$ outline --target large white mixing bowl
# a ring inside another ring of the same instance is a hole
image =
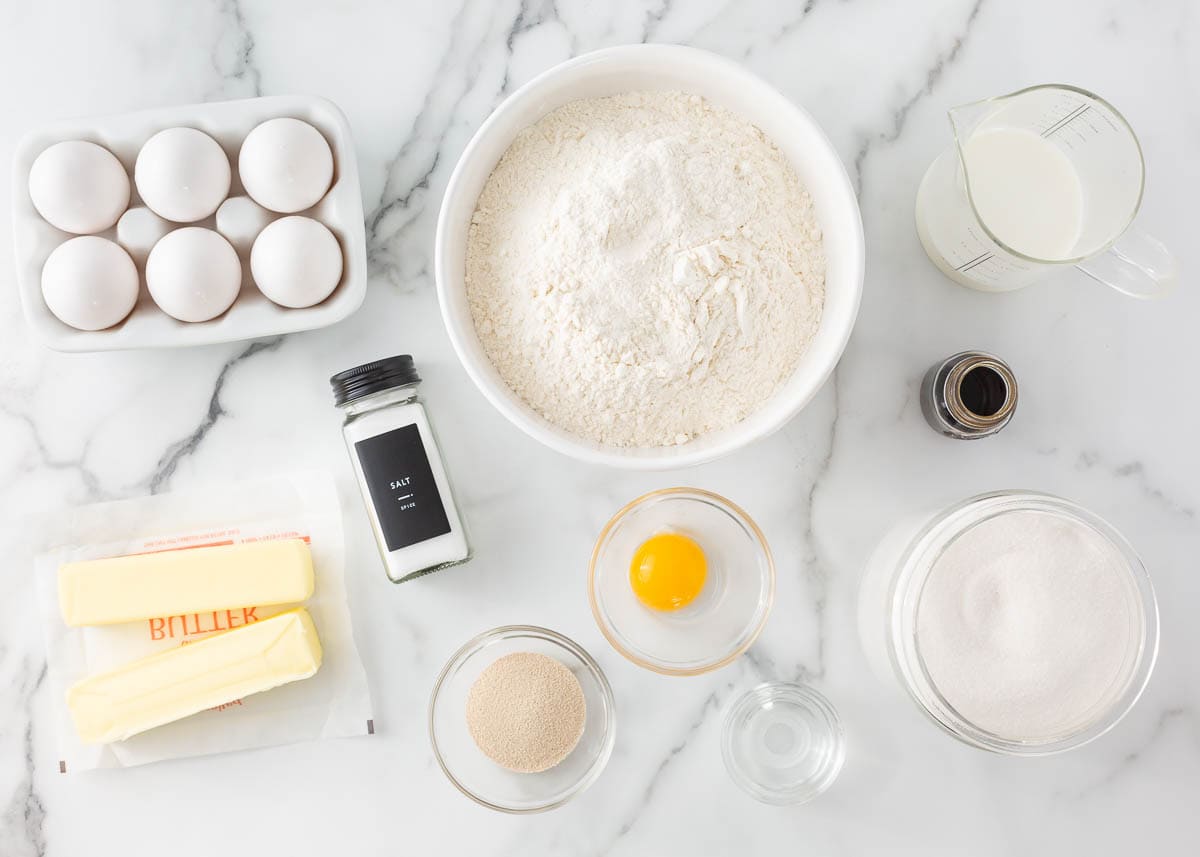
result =
[[[517,427],[547,446],[576,459],[630,469],[662,469],[692,465],[725,455],[779,429],[812,399],[832,372],[848,341],[859,305],[864,273],[864,236],[856,197],[843,165],[827,137],[811,116],[763,81],[731,61],[704,51],[680,46],[638,45],[599,50],[563,63],[538,76],[506,99],[479,128],[458,162],[446,190],[437,227],[435,267],[441,310],[452,342],[466,370],[486,398]],[[602,445],[557,428],[538,414],[509,389],[489,359],[475,331],[464,282],[468,227],[479,195],[489,175],[518,132],[569,101],[639,90],[675,90],[699,95],[742,116],[763,130],[788,158],[812,196],[823,233],[827,265],[825,304],[819,329],[791,379],[759,409],[737,424],[678,447],[624,448]]]

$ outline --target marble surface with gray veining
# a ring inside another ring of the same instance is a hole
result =
[[[943,0],[743,0],[530,0],[129,2],[21,2],[0,6],[0,62],[5,88],[0,143],[6,158],[24,130],[53,118],[283,92],[328,95],[347,112],[355,134],[366,212],[371,281],[364,309],[336,327],[272,340],[158,353],[56,355],[30,340],[20,317],[7,240],[0,256],[0,496],[0,856],[287,854],[611,854],[1195,854],[1200,848],[1200,530],[1196,328],[1200,315],[1195,203],[1200,194],[1200,6],[1174,2]],[[859,324],[835,376],[808,408],[780,433],[720,462],[673,474],[629,474],[579,464],[542,449],[492,411],[459,367],[440,324],[430,266],[436,211],[449,174],[472,132],[504,97],[551,64],[601,46],[644,41],[691,44],[736,59],[813,112],[840,151],[861,198],[869,267]],[[178,489],[301,467],[330,468],[339,478],[346,506],[350,599],[376,705],[378,735],[74,776],[57,773],[53,717],[30,581],[28,519],[101,499]],[[1074,498],[1111,520],[1138,547],[1154,577],[1162,607],[1162,657],[1144,699],[1115,730],[1081,751],[1028,761],[988,755],[951,741],[868,672],[854,626],[858,576],[875,542],[904,512],[1004,486],[1043,489]],[[949,284],[923,257],[912,227],[912,201],[921,172],[948,140],[947,107],[1038,82],[1073,82],[1119,105],[1139,133],[1150,171],[1140,222],[1178,251],[1185,276],[1177,295],[1160,303],[1132,302],[1070,270],[1017,294],[983,295]],[[775,551],[780,574],[775,612],[760,642],[733,666],[704,677],[670,680],[633,667],[605,645],[588,611],[584,573],[593,538],[612,510],[645,490],[685,482],[727,494],[759,519]],[[548,815],[509,818],[476,806],[449,786],[430,755],[424,722],[428,691],[446,656],[476,631],[507,623],[542,623],[574,637],[597,656],[614,686],[619,714],[617,749],[604,775],[583,797]],[[477,560],[400,588],[385,582],[353,487],[326,381],[333,371],[401,350],[413,354],[472,528]],[[735,695],[765,678],[804,679],[828,695],[844,715],[849,749],[844,774],[827,795],[804,808],[757,805],[724,776],[718,742],[721,718]],[[1022,382],[1020,410],[1010,428],[984,443],[958,443],[935,436],[921,420],[916,383],[931,362],[968,347],[1006,356]]]

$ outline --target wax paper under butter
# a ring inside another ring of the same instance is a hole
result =
[[[304,473],[80,507],[46,536],[47,550],[36,558],[38,600],[46,636],[48,675],[58,714],[61,770],[71,772],[102,767],[126,767],[163,760],[371,732],[372,714],[366,676],[354,642],[344,586],[344,555],[341,513],[333,480],[322,473]],[[323,665],[313,677],[238,700],[112,744],[87,746],[79,741],[65,703],[65,688],[87,675],[104,671],[144,656],[289,609],[290,605],[267,607],[246,605],[220,611],[102,626],[71,628],[64,625],[57,600],[57,568],[63,562],[214,544],[297,537],[309,540],[316,578],[313,595],[305,604],[315,623],[323,649]]]

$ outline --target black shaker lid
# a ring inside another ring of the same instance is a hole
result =
[[[333,390],[336,405],[340,406],[368,395],[390,389],[416,384],[421,380],[417,372],[411,355],[399,355],[371,362],[337,373],[330,378],[330,384]]]

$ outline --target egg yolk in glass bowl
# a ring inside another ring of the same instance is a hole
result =
[[[642,604],[651,609],[662,611],[678,610],[690,604],[702,592],[707,576],[707,560],[703,550],[696,541],[680,533],[664,532],[653,536],[641,544],[634,553],[630,569],[630,584],[635,595]]]

